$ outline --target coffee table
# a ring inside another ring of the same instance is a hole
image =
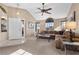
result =
[[[55,40],[55,34],[38,34],[37,36],[37,40],[39,38],[44,39],[48,39],[48,43],[51,39]]]

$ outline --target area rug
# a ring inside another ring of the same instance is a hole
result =
[[[10,54],[11,55],[33,55],[31,53],[24,51],[26,50],[20,49]]]

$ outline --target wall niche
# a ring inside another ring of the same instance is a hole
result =
[[[1,32],[7,32],[7,22],[6,18],[1,18]]]

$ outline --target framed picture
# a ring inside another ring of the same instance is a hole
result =
[[[28,22],[28,28],[30,29],[34,29],[34,25],[33,22]]]
[[[1,32],[7,32],[7,20],[5,18],[1,18]]]

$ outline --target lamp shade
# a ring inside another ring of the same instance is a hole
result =
[[[65,26],[67,30],[68,29],[76,29],[77,24],[75,23],[77,22],[72,21],[71,22],[67,22]]]

